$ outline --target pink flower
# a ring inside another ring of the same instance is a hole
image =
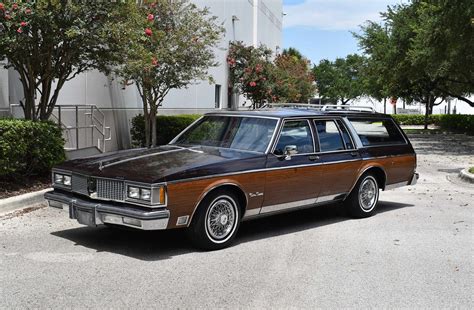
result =
[[[248,84],[252,87],[255,87],[257,85],[256,82],[253,81]]]
[[[14,10],[18,9],[18,5],[19,4],[15,3],[12,5],[12,9]]]
[[[152,14],[148,14],[147,19],[149,21],[153,21],[154,19],[154,15]]]
[[[23,21],[20,23],[21,27],[25,27],[29,24],[28,23]]]
[[[152,65],[154,66],[158,66],[159,65],[158,61],[154,56],[152,59]]]
[[[31,12],[31,9],[27,8],[25,11],[25,12],[27,15],[31,14],[32,10]]]
[[[10,20],[11,18],[11,17],[8,13],[6,16],[5,14],[5,19]]]
[[[17,29],[17,32],[21,34],[22,32],[23,34],[23,29],[21,27]]]
[[[5,7],[3,3],[0,3],[0,10],[3,10],[1,11],[5,10]]]
[[[152,36],[152,30],[150,28],[146,28],[145,31],[145,35],[150,36]]]

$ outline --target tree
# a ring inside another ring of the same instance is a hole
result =
[[[118,25],[126,19],[129,6],[129,2],[90,1],[43,0],[21,2],[13,1],[5,1],[0,4],[0,58],[7,59],[6,68],[13,68],[18,72],[23,89],[24,99],[20,101],[26,119],[35,120],[47,120],[52,113],[62,89],[65,83],[84,71],[92,69],[100,69],[105,70],[107,64],[113,60],[109,51],[119,44],[114,39],[114,32],[122,27]]]
[[[115,72],[124,79],[124,85],[135,84],[142,100],[144,110],[146,146],[156,146],[156,115],[166,96],[173,89],[185,88],[195,80],[213,80],[208,72],[208,68],[218,65],[214,59],[214,49],[220,41],[223,29],[216,21],[217,17],[211,16],[207,8],[201,9],[185,0],[174,1],[162,0],[151,2],[140,3],[130,14],[132,34],[129,38],[124,38],[128,43],[124,44],[123,59],[119,65],[114,68]]]
[[[231,42],[227,59],[229,70],[229,89],[235,90],[236,89],[248,99],[252,101],[252,106],[254,109],[262,107],[265,102],[275,102],[277,98],[274,92],[274,85],[273,76],[274,66],[271,60],[272,55],[272,51],[266,47],[262,45],[256,48],[252,46],[246,46],[241,42]]]
[[[307,103],[310,98],[314,97],[316,91],[316,87],[314,81],[314,77],[310,69],[310,63],[298,50],[291,48],[288,50],[284,50],[282,54],[277,56],[275,60],[274,76],[271,80],[275,81],[274,92],[276,97],[282,102]]]
[[[361,28],[361,34],[356,34],[360,45],[368,56],[369,80],[381,82],[372,85],[379,88],[379,92],[404,99],[409,102],[416,101],[424,103],[426,108],[425,119],[425,129],[427,126],[428,118],[434,106],[441,103],[448,96],[454,97],[464,101],[474,107],[473,103],[467,96],[474,92],[474,69],[472,65],[474,58],[474,30],[471,24],[471,18],[474,13],[474,7],[467,1],[424,0],[390,7],[382,15],[384,20],[383,24],[369,22]]]
[[[364,82],[361,75],[365,61],[364,57],[356,54],[352,54],[344,58],[338,58],[333,62],[325,59],[321,60],[319,64],[313,67],[313,72],[319,93],[322,99],[331,101],[336,103],[339,102],[344,105],[348,103],[351,100],[358,98],[364,94]]]

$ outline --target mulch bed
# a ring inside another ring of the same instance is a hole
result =
[[[51,187],[51,175],[45,176],[35,176],[19,180],[10,181],[6,181],[0,180],[0,199],[7,198],[27,193],[37,191]]]

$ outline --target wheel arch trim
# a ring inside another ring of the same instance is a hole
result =
[[[207,196],[215,190],[218,190],[219,188],[229,186],[240,191],[243,195],[245,197],[244,206],[241,206],[242,218],[244,214],[249,202],[248,200],[248,196],[239,183],[232,180],[220,180],[213,183],[206,187],[201,194],[199,198],[194,206],[193,211],[188,222],[188,227],[191,225],[195,214],[201,203]]]
[[[384,190],[386,185],[387,179],[387,174],[383,166],[379,164],[376,164],[372,163],[368,165],[361,169],[356,179],[355,180],[354,184],[353,184],[348,192],[349,194],[343,199],[345,200],[354,189],[356,185],[364,174],[371,169],[377,169],[381,170],[384,174],[384,185],[383,183],[381,187],[380,185],[380,189]]]

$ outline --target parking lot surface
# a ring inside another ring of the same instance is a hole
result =
[[[398,307],[442,308],[447,307],[473,308],[474,276],[473,268],[474,246],[473,222],[474,214],[474,185],[460,181],[457,176],[460,169],[474,165],[474,138],[461,135],[412,135],[411,140],[418,154],[418,171],[421,176],[418,185],[381,193],[378,215],[367,219],[356,220],[345,217],[340,205],[325,206],[243,223],[234,246],[221,251],[209,252],[196,251],[186,239],[182,231],[143,232],[80,226],[58,210],[43,208],[25,214],[0,218],[0,308],[151,308],[198,307],[202,308],[273,307],[283,308]]]

